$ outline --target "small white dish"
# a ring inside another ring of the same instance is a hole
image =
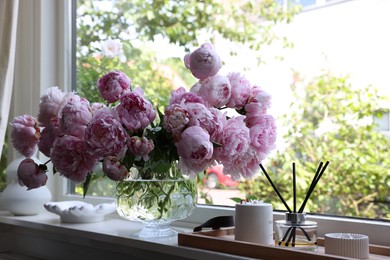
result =
[[[105,203],[94,206],[90,204],[80,201],[64,201],[60,202],[50,202],[44,204],[45,209],[60,216],[61,221],[67,223],[84,223],[99,222],[104,220],[104,216],[113,212],[116,210],[115,203]]]

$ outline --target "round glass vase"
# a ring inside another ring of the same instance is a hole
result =
[[[308,251],[317,251],[317,231],[318,227],[317,222],[311,221],[306,220],[306,213],[285,213],[285,220],[281,220],[275,221],[276,226],[275,235],[275,246],[287,247],[292,249],[296,249]]]
[[[117,183],[116,198],[116,205],[118,214],[123,218],[132,221],[142,222],[145,227],[134,235],[141,238],[171,236],[177,234],[169,225],[174,221],[184,219],[190,215],[196,207],[197,197],[196,178],[195,180],[178,177],[179,178],[161,179],[130,179],[123,181]]]

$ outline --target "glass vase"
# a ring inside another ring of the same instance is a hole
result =
[[[131,179],[117,183],[116,205],[118,214],[123,218],[132,221],[137,221],[143,223],[144,228],[135,235],[142,238],[151,237],[171,236],[177,233],[169,226],[174,221],[183,219],[189,216],[193,211],[196,205],[197,197],[196,180],[186,179],[181,177],[174,179],[164,179],[160,180],[154,178],[149,180],[141,179]]]
[[[286,213],[285,220],[280,220],[276,221],[275,240],[276,246],[287,247],[293,249],[298,249],[308,251],[317,251],[317,230],[318,226],[316,222],[306,220],[306,213]]]

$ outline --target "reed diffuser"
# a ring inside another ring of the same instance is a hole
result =
[[[299,249],[310,251],[317,251],[317,222],[306,220],[306,214],[304,211],[305,206],[316,186],[326,169],[330,161],[327,161],[323,167],[323,162],[320,163],[314,176],[304,199],[299,209],[297,209],[296,186],[296,176],[295,163],[292,164],[293,171],[293,211],[288,205],[274,184],[263,166],[260,163],[260,166],[267,179],[282,202],[288,211],[285,215],[285,220],[279,220],[275,222],[276,226],[275,237],[275,245],[280,246],[284,246]]]

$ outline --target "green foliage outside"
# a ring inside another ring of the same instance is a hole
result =
[[[326,73],[307,83],[297,82],[290,87],[294,97],[290,109],[282,119],[288,130],[284,137],[287,147],[274,157],[270,159],[271,163],[265,166],[271,178],[291,208],[293,208],[292,162],[296,162],[298,207],[302,203],[313,177],[320,162],[330,161],[329,165],[306,206],[305,211],[310,212],[359,217],[390,219],[390,139],[376,130],[371,120],[373,116],[381,117],[385,111],[380,106],[389,101],[379,96],[375,88],[371,86],[355,90],[346,77],[337,77]],[[241,188],[249,196],[260,198],[273,203],[274,208],[286,210],[269,184],[265,176],[261,174],[258,178],[241,184]]]
[[[243,44],[255,50],[260,50],[262,46],[278,41],[288,46],[286,39],[278,37],[272,33],[271,28],[276,24],[290,21],[299,8],[293,4],[286,9],[274,0],[260,1],[254,5],[252,1],[235,1],[227,0],[222,3],[214,0],[192,1],[170,0],[154,0],[149,1],[139,0],[134,1],[110,1],[110,6],[103,7],[99,4],[108,1],[77,1],[77,18],[76,22],[77,32],[76,54],[77,58],[77,82],[74,88],[80,96],[85,97],[92,102],[103,102],[98,93],[96,83],[99,77],[112,70],[120,70],[124,72],[131,78],[133,87],[138,86],[143,88],[148,99],[162,111],[168,102],[172,89],[180,86],[173,86],[173,79],[169,76],[170,72],[179,77],[184,87],[191,87],[195,82],[193,77],[185,67],[182,58],[168,58],[161,61],[156,54],[162,50],[149,48],[148,42],[152,42],[158,37],[163,37],[187,52],[203,43],[198,41],[199,36],[203,37],[204,41],[211,42],[216,34],[221,35],[226,39],[234,42]],[[90,183],[88,194],[98,196],[112,196],[115,190],[114,183],[104,178],[98,178]],[[109,57],[102,54],[102,43],[110,39],[119,40],[122,45],[122,56]],[[79,194],[83,194],[83,185],[77,185],[74,190]]]
[[[372,86],[361,89],[354,89],[345,77],[337,77],[326,73],[308,82],[296,82],[291,88],[294,101],[284,117],[277,120],[283,121],[288,131],[284,137],[287,145],[285,149],[269,159],[265,166],[276,185],[292,208],[292,162],[296,162],[298,206],[302,201],[320,161],[330,161],[329,165],[306,206],[305,211],[341,215],[390,219],[389,197],[390,177],[390,143],[388,138],[376,131],[373,124],[361,124],[374,116],[380,117],[384,111],[380,107],[380,102],[384,100]],[[233,5],[230,0],[221,3],[213,0],[189,1],[136,0],[124,2],[113,2],[113,8],[100,9],[95,6],[100,1],[78,1],[77,38],[77,84],[76,88],[80,95],[94,101],[100,101],[96,86],[97,79],[110,70],[118,69],[123,71],[132,79],[133,85],[142,87],[148,98],[162,109],[167,104],[172,87],[172,79],[164,75],[164,69],[168,68],[179,76],[187,87],[194,83],[193,78],[184,67],[181,59],[175,58],[160,60],[156,54],[159,50],[153,50],[146,43],[162,36],[186,51],[192,49],[202,43],[197,41],[199,35],[211,43],[216,33],[233,42],[239,43],[256,50],[261,50],[262,46],[280,41],[289,47],[288,41],[277,37],[271,30],[274,25],[283,22],[289,22],[299,9],[292,5],[285,13],[281,6],[273,0],[260,1],[255,5],[250,1],[241,1]],[[284,209],[265,177],[260,174],[258,178],[243,183],[239,186],[249,197],[262,199],[272,202],[277,209]],[[101,55],[100,43],[108,39],[119,39],[123,45],[123,53],[126,59]],[[105,183],[92,182],[88,192],[92,195],[113,196],[115,190],[114,183],[101,178],[97,181]],[[322,125],[331,126],[331,131],[320,131]],[[75,190],[82,195],[82,187],[78,186]]]
[[[195,83],[187,70],[185,70],[181,59],[158,60],[156,53],[163,50],[152,50],[147,47],[146,41],[152,41],[159,36],[167,38],[170,43],[178,45],[187,51],[204,43],[196,41],[201,34],[206,41],[213,42],[213,37],[218,34],[231,41],[242,43],[253,49],[258,50],[263,46],[278,41],[288,44],[286,39],[277,37],[271,30],[274,25],[283,22],[289,22],[299,9],[296,5],[291,5],[286,9],[274,0],[265,0],[255,4],[251,1],[241,1],[233,5],[230,0],[223,2],[213,0],[193,1],[169,0],[171,1],[155,0],[148,1],[140,0],[133,1],[112,1],[110,7],[99,7],[99,3],[105,1],[78,1],[77,22],[77,44],[76,48],[77,62],[77,83],[75,87],[81,96],[84,96],[93,101],[102,101],[99,97],[96,90],[96,80],[110,70],[121,70],[127,74],[135,85],[141,87],[154,104],[165,105],[169,98],[169,94],[173,87],[170,80],[164,77],[161,65],[166,65],[174,69],[182,68],[177,71],[186,83],[190,86]],[[109,39],[119,39],[123,45],[123,52],[125,59],[105,57],[101,53],[100,43]]]

